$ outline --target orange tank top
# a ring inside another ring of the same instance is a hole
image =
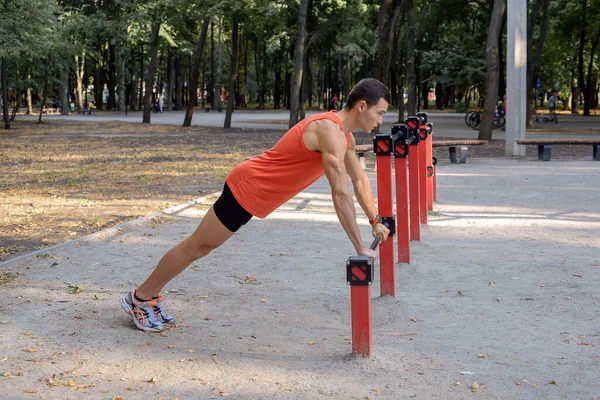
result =
[[[273,148],[234,167],[226,179],[227,183],[236,199],[244,209],[254,216],[264,218],[284,203],[309,186],[324,174],[321,152],[307,149],[303,139],[306,128],[313,120],[328,119],[337,123],[342,130],[342,121],[333,111],[312,116],[301,121],[293,127],[275,144]],[[347,147],[350,147],[350,132],[346,136]]]

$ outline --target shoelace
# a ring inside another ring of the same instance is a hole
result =
[[[157,303],[158,304],[153,305],[154,313],[155,311],[155,316],[159,314],[161,314],[162,315],[164,311],[163,310],[161,306]]]
[[[155,301],[149,301],[148,303],[149,307],[145,308],[140,307],[143,311],[145,315],[148,319],[149,321],[152,325],[159,324],[156,314],[154,311],[156,307],[159,307],[157,302]],[[149,311],[152,310],[152,312]]]

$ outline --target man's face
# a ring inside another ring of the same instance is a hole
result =
[[[361,101],[358,106],[359,110],[359,115],[358,120],[361,128],[365,133],[369,133],[382,124],[383,120],[383,116],[387,111],[388,106],[388,102],[382,98],[381,98],[378,103],[368,108],[365,101]]]

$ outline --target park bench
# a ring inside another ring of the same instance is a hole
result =
[[[214,111],[222,112],[222,107],[217,108],[207,107],[203,107],[204,111],[206,112],[210,112],[211,110]]]
[[[516,143],[523,145],[538,145],[538,159],[541,161],[550,161],[551,155],[552,145],[592,145],[593,151],[593,159],[600,162],[600,150],[599,152],[600,139],[517,139]]]
[[[373,151],[373,145],[371,144],[365,144],[361,145],[356,145],[355,147],[355,151],[358,157],[360,162],[363,169],[366,169],[366,164],[365,153],[371,151]]]
[[[449,154],[451,163],[455,164],[458,163],[466,163],[468,151],[468,146],[484,145],[488,142],[484,140],[455,140],[435,141],[435,139],[432,143],[432,147],[449,147]]]

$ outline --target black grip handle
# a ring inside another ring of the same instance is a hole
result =
[[[370,246],[371,251],[372,250],[375,250],[379,244],[380,240],[381,241],[383,237],[384,236],[380,233],[379,232]]]

